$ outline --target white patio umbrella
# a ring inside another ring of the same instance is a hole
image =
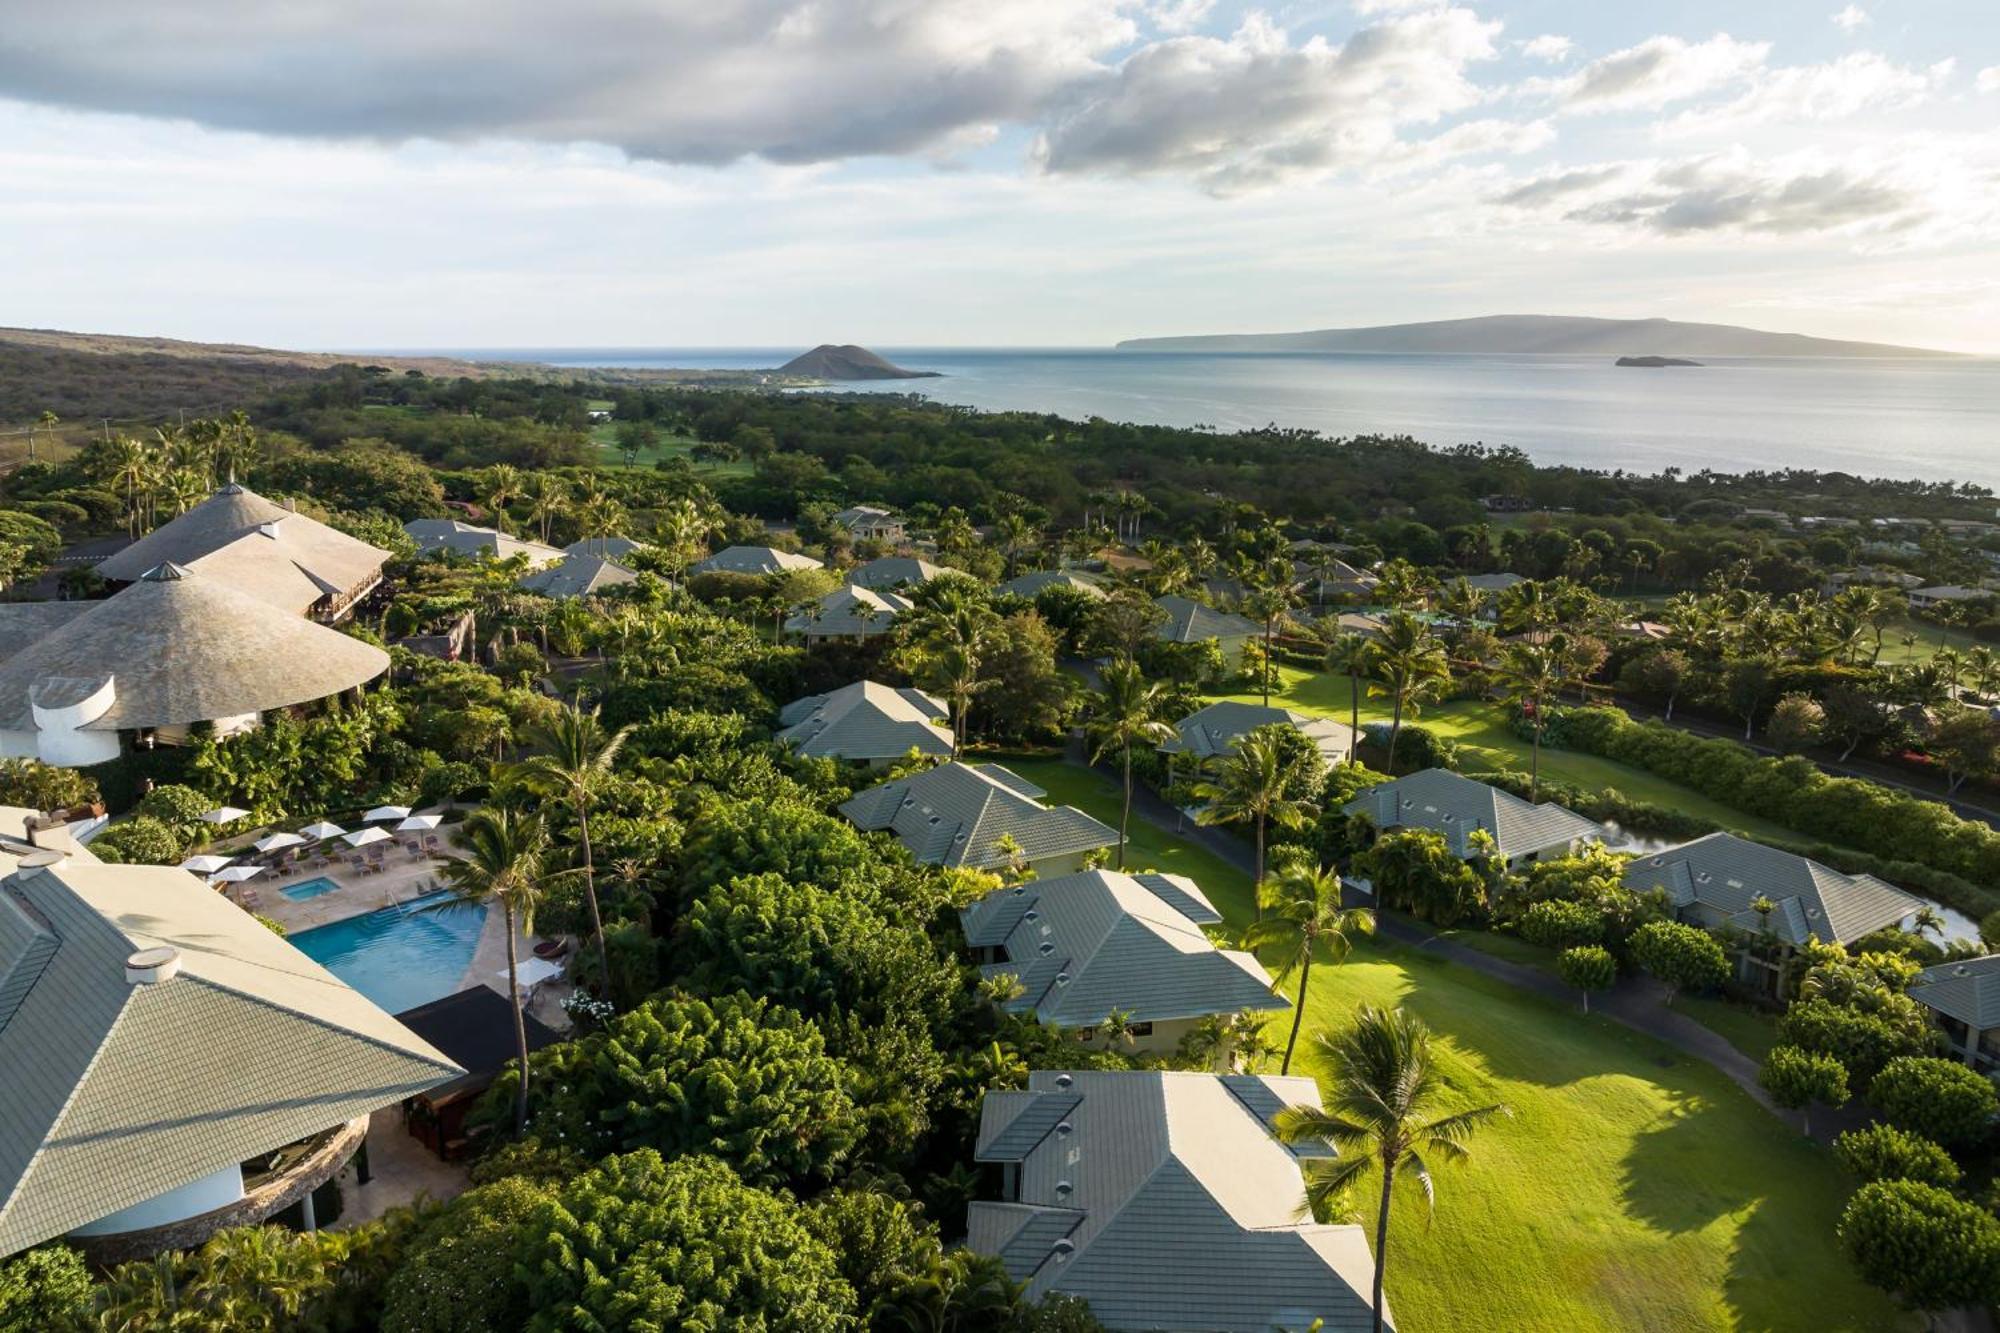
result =
[[[253,845],[258,851],[265,852],[303,845],[309,840],[296,833],[280,831],[255,841]]]
[[[343,835],[343,839],[349,846],[357,848],[379,842],[392,840],[392,835],[378,827],[370,827]]]
[[[561,974],[563,969],[559,964],[540,958],[529,958],[517,963],[514,969],[514,980],[517,988],[524,990]],[[507,969],[503,968],[496,971],[495,976],[504,979],[507,975]]]
[[[226,805],[203,813],[199,817],[202,821],[217,825],[229,823],[248,817],[251,812],[235,807]]]
[[[314,841],[322,841],[343,836],[347,831],[338,824],[322,820],[300,830],[301,837]]]
[[[214,875],[212,881],[232,883],[246,881],[265,873],[266,867],[255,865],[243,865],[241,866],[229,866]]]
[[[369,810],[363,817],[364,822],[373,822],[405,819],[411,815],[411,808],[402,806],[386,805]]]
[[[442,822],[442,816],[435,814],[414,815],[405,819],[396,826],[395,832],[413,832],[435,830]]]
[[[212,874],[231,864],[232,857],[211,854],[200,854],[189,857],[179,864],[179,868],[206,875]]]

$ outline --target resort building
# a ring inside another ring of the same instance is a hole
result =
[[[890,510],[870,505],[856,505],[837,512],[830,517],[830,522],[844,528],[856,541],[871,540],[891,543],[903,541],[907,533],[904,519]]]
[[[725,573],[755,576],[823,568],[823,563],[813,557],[769,547],[739,546],[727,548],[691,565],[690,574]]]
[[[898,688],[862,680],[828,693],[805,697],[786,706],[779,714],[780,729],[776,738],[803,756],[885,764],[914,754],[949,759],[953,740],[948,727],[948,710],[938,698],[912,688]]]
[[[1329,598],[1364,600],[1372,598],[1381,583],[1377,576],[1339,559],[1321,559],[1314,557],[1295,562],[1295,570],[1313,590],[1316,600],[1324,601]]]
[[[2000,1071],[2000,954],[1937,964],[1922,971],[1910,987],[1909,996],[1931,1009],[1950,1042],[1953,1054],[1984,1075]]]
[[[1155,632],[1157,637],[1172,643],[1194,643],[1210,640],[1218,641],[1226,658],[1233,660],[1251,638],[1262,638],[1263,626],[1247,618],[1218,610],[1203,603],[1178,595],[1166,595],[1155,599],[1155,604],[1166,613],[1167,619]]]
[[[357,687],[385,673],[390,658],[375,646],[296,615],[218,578],[165,563],[107,600],[75,603],[78,613],[30,643],[9,633],[9,618],[0,607],[0,757],[30,757],[77,768],[118,758],[123,736],[141,744],[182,743],[201,725],[223,736],[254,728],[266,711],[308,703]]]
[[[559,562],[566,553],[556,548],[501,532],[496,528],[482,527],[451,519],[419,519],[405,523],[404,531],[417,545],[419,555],[436,557],[453,556],[469,559],[503,561],[524,555],[530,568],[539,568]]]
[[[1051,588],[1063,588],[1075,591],[1095,600],[1103,600],[1107,595],[1100,580],[1088,574],[1070,570],[1045,570],[1023,574],[999,585],[997,592],[1034,600],[1043,592]]]
[[[1022,989],[1002,1007],[1069,1030],[1087,1044],[1170,1054],[1206,1017],[1290,1009],[1290,1001],[1273,991],[1270,976],[1250,953],[1216,948],[1201,928],[1223,920],[1192,880],[1179,876],[1095,870],[1015,885],[995,891],[960,912],[966,938],[985,976],[1014,975]],[[1128,1016],[1130,1047],[1098,1031],[1114,1011]]]
[[[311,1192],[333,1177],[362,1144],[370,1113],[464,1074],[462,1069],[192,874],[170,867],[101,864],[58,825],[45,831],[31,812],[0,808],[0,1098],[0,1256],[66,1236],[102,1263],[195,1246],[221,1228],[256,1223],[300,1203],[311,1226]]]
[[[1320,1104],[1312,1078],[1157,1071],[1036,1071],[1024,1090],[994,1090],[984,1097],[974,1158],[1002,1166],[1002,1198],[969,1205],[967,1247],[997,1257],[1031,1301],[1059,1292],[1085,1299],[1096,1319],[1112,1330],[1218,1333],[1269,1333],[1273,1330],[1361,1330],[1370,1327],[1373,1261],[1360,1226],[1311,1222],[1300,1163],[1310,1150],[1288,1148],[1272,1133],[1275,1116],[1288,1105]]]
[[[1785,964],[1807,940],[1846,945],[1873,932],[1897,925],[1925,904],[1919,899],[1872,875],[1849,875],[1809,859],[1726,833],[1716,833],[1670,849],[1637,857],[1627,867],[1624,884],[1636,892],[1662,889],[1681,918],[1707,928],[1726,927],[1778,943],[1777,958],[1758,957],[1748,948],[1739,953],[1739,979],[1775,986],[1781,981]],[[1768,913],[1756,910],[1760,900],[1769,904]]]
[[[586,555],[622,562],[635,553],[646,548],[646,544],[624,536],[611,535],[579,539],[563,549],[565,554],[573,556]]]
[[[950,572],[945,568],[916,557],[885,556],[861,564],[848,571],[845,576],[847,584],[875,591],[885,591],[918,585]]]
[[[558,563],[532,571],[516,581],[516,586],[525,591],[560,600],[597,595],[612,587],[635,582],[638,576],[634,571],[605,556],[578,553],[567,555]]]
[[[1911,610],[1930,610],[1945,605],[1995,598],[1995,592],[1979,588],[1970,588],[1958,585],[1936,585],[1911,589],[1906,595]]]
[[[864,587],[850,585],[833,590],[785,620],[784,629],[810,640],[860,640],[889,632],[899,614],[910,609],[912,603],[895,592],[876,592]]]
[[[1163,754],[1187,754],[1202,765],[1229,755],[1249,732],[1268,725],[1290,725],[1314,745],[1324,762],[1331,764],[1351,759],[1356,737],[1347,724],[1276,706],[1223,701],[1205,707],[1175,723],[1176,736],[1161,743],[1157,748]]]
[[[389,553],[232,483],[95,566],[97,573],[113,584],[133,584],[161,564],[174,563],[297,615],[330,622],[339,619],[379,584]]]
[[[1378,831],[1407,828],[1429,829],[1442,835],[1453,855],[1466,860],[1474,854],[1469,840],[1474,831],[1483,831],[1494,839],[1497,857],[1508,866],[1518,866],[1544,858],[1569,855],[1579,844],[1600,840],[1603,826],[1554,803],[1534,804],[1505,791],[1443,769],[1428,769],[1367,789],[1342,808],[1345,815],[1366,817]]]
[[[1091,853],[1117,846],[1118,832],[1076,808],[1043,805],[1047,792],[999,765],[954,762],[862,791],[840,806],[839,811],[864,831],[889,830],[920,863],[957,868],[996,870],[1018,864],[1047,877],[1077,871]]]

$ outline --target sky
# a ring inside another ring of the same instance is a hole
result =
[[[1646,5],[1587,0],[696,0],[77,0],[0,0],[0,323],[313,348],[783,347],[839,340],[902,347],[1104,345],[1122,337],[1336,327],[1503,313],[1657,316],[2000,354],[2000,0],[1660,0]]]

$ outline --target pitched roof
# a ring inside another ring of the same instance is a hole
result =
[[[1469,856],[1468,835],[1481,828],[1494,837],[1500,857],[1506,859],[1601,836],[1603,826],[1554,803],[1533,804],[1510,793],[1442,769],[1428,769],[1367,789],[1343,808],[1345,814],[1367,814],[1378,828],[1418,827],[1442,833],[1455,856]]]
[[[797,612],[784,621],[784,630],[812,637],[871,636],[889,632],[897,615],[913,604],[894,592],[877,592],[864,587],[848,585],[834,590],[817,599],[811,608]]]
[[[637,551],[646,549],[645,543],[627,537],[615,535],[580,539],[563,548],[566,555],[595,555],[616,561]]]
[[[1186,752],[1202,760],[1230,753],[1247,733],[1265,725],[1291,725],[1312,742],[1328,762],[1343,759],[1352,752],[1354,737],[1350,727],[1334,720],[1276,706],[1219,700],[1176,722],[1177,736],[1158,745],[1162,753]]]
[[[1461,576],[1462,580],[1473,590],[1484,592],[1498,592],[1529,581],[1524,576],[1510,572],[1475,574]]]
[[[1014,885],[976,901],[960,915],[969,947],[994,947],[1004,943],[1024,914],[1035,906],[1040,892],[1052,885],[1061,885],[1088,875],[1109,874],[1131,879],[1196,925],[1217,925],[1224,919],[1191,877],[1159,872],[1090,871]]]
[[[571,554],[562,559],[560,563],[530,572],[516,581],[516,586],[526,591],[557,599],[563,599],[594,595],[610,587],[634,582],[638,577],[635,572],[607,558],[593,554]]]
[[[1155,599],[1156,605],[1167,612],[1168,619],[1156,631],[1157,637],[1176,643],[1190,643],[1219,638],[1238,637],[1261,634],[1262,626],[1243,617],[1216,610],[1202,603],[1177,595],[1166,595]]]
[[[822,568],[822,562],[809,556],[768,547],[739,545],[726,548],[692,565],[690,572],[698,574],[718,572],[756,575]]]
[[[1369,1328],[1372,1261],[1360,1227],[1303,1222],[1304,1187],[1297,1156],[1274,1138],[1264,1117],[1277,1106],[1319,1101],[1312,1079],[1149,1071],[1033,1071],[1027,1091],[989,1093],[983,1103],[975,1158],[1017,1164],[1019,1202],[974,1202],[969,1209],[969,1246],[998,1257],[1033,1300],[1056,1290],[1083,1297],[1107,1328],[1267,1333],[1274,1328],[1305,1329],[1317,1318],[1328,1333]]]
[[[952,746],[951,735],[936,724],[945,720],[949,712],[939,699],[914,689],[901,689],[863,680],[831,692],[795,700],[780,712],[777,739],[809,757],[829,757],[853,760],[882,760],[898,758],[914,750],[927,755],[949,757]]]
[[[831,522],[850,528],[867,528],[887,523],[902,523],[901,519],[893,510],[871,505],[855,505],[836,512],[829,517]]]
[[[86,726],[91,730],[144,729],[228,718],[324,698],[374,679],[388,669],[388,654],[370,644],[292,614],[220,581],[168,564],[107,598],[0,664],[0,729],[35,730],[31,703],[52,707],[82,702],[109,681],[116,692],[108,710]]]
[[[846,580],[848,584],[880,591],[907,585],[921,584],[951,571],[916,557],[886,556],[865,562],[847,571]]]
[[[419,519],[406,522],[403,530],[417,543],[420,554],[434,555],[448,552],[463,556],[503,560],[526,554],[531,566],[539,567],[560,561],[566,553],[556,548],[501,532],[494,528],[482,527],[451,519]]]
[[[863,791],[839,807],[840,812],[865,831],[890,829],[920,863],[987,870],[1007,864],[1009,857],[998,845],[1004,836],[1012,836],[1028,863],[1117,845],[1117,832],[1072,806],[1048,807],[1039,802],[1046,793],[1000,766],[951,763]]]
[[[97,572],[110,581],[134,582],[159,565],[170,562],[227,580],[231,586],[303,615],[323,597],[354,593],[378,579],[389,553],[232,483],[97,565]]]
[[[1115,1010],[1128,1012],[1134,1021],[1148,1022],[1290,1008],[1290,1001],[1273,992],[1269,975],[1250,953],[1216,949],[1200,926],[1134,876],[1099,869],[999,890],[961,912],[969,945],[1002,948],[1006,960],[981,967],[985,975],[1009,974],[1020,980],[1022,991],[1004,1007],[1066,1028],[1100,1024]]]
[[[997,592],[1018,596],[1032,600],[1051,587],[1060,587],[1074,590],[1094,599],[1102,599],[1107,596],[1098,580],[1090,575],[1070,570],[1043,570],[1020,575],[999,585]]]
[[[92,601],[38,602],[0,603],[0,663],[98,605]]]
[[[374,1005],[189,873],[169,867],[99,864],[86,850],[37,854],[17,842],[0,845],[0,1070],[0,1255],[38,1243],[221,1169],[415,1094],[464,1072]],[[143,950],[173,949],[177,972],[148,984],[128,981],[127,960]],[[25,812],[6,810],[0,816],[18,828]]]
[[[1768,929],[1794,946],[1811,938],[1843,944],[1904,920],[1924,904],[1921,900],[1872,875],[1849,875],[1806,858],[1726,833],[1715,833],[1674,848],[1640,856],[1628,865],[1624,883],[1638,892],[1663,887],[1677,907],[1697,905],[1712,918],[1755,933],[1766,926],[1750,905],[1761,895],[1775,903]]]
[[[1935,1010],[1980,1030],[2000,1028],[2000,955],[1990,955],[1938,964],[1920,972],[1908,992],[1912,997]]]

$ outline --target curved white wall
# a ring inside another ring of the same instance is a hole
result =
[[[87,696],[71,704],[49,708],[31,701],[31,716],[37,731],[37,756],[47,764],[72,767],[83,767],[116,759],[121,751],[117,731],[85,731],[84,727],[105,715],[117,698],[115,676],[107,675],[101,684]]]
[[[244,1197],[241,1166],[233,1163],[211,1174],[114,1213],[75,1230],[73,1234],[84,1236],[112,1234],[154,1228],[200,1215],[235,1202]]]

